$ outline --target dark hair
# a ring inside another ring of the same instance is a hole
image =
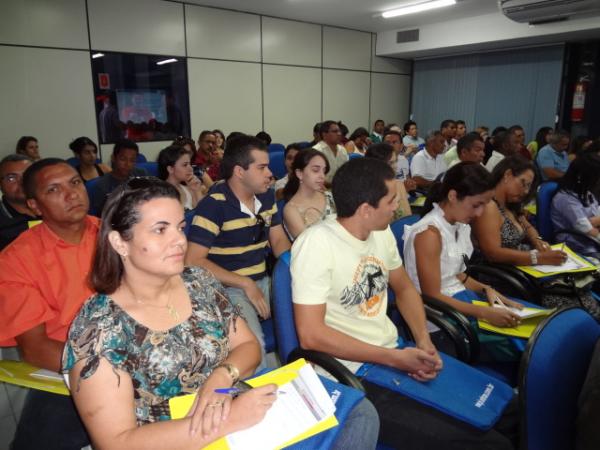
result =
[[[536,142],[538,147],[538,151],[546,145],[547,145],[546,138],[546,136],[554,130],[550,127],[541,127],[536,133],[535,140]]]
[[[569,151],[569,153],[573,154],[577,156],[581,154],[584,150],[583,145],[584,147],[584,144],[591,141],[589,137],[584,135],[580,135],[571,140],[571,145]]]
[[[136,153],[139,153],[139,148],[137,144],[133,141],[128,139],[120,139],[115,142],[113,149],[112,156],[114,157],[118,156],[120,152],[126,149],[132,149],[136,151]]]
[[[570,139],[570,133],[565,130],[558,130],[554,132],[553,132],[550,138],[549,143],[554,145],[560,143],[561,140],[566,139],[564,138]]]
[[[472,162],[460,162],[449,169],[445,174],[442,181],[436,181],[431,186],[425,203],[423,208],[422,215],[426,214],[433,209],[433,203],[440,203],[447,199],[448,194],[451,190],[455,191],[459,200],[469,196],[480,195],[493,189],[492,175],[480,164]]]
[[[368,147],[365,153],[365,157],[377,159],[387,163],[389,162],[394,152],[394,149],[392,145],[385,143],[376,143],[378,144],[373,144]]]
[[[97,152],[98,148],[97,146],[90,138],[83,136],[77,138],[70,143],[69,147],[76,155],[80,155],[85,146],[92,145],[96,150]]]
[[[32,136],[23,136],[17,141],[16,148],[16,153],[21,154],[25,152],[27,144],[31,141],[33,141],[38,142],[37,138],[36,138]]]
[[[466,122],[463,120],[457,120],[455,121],[456,125],[465,125],[466,127]]]
[[[456,121],[452,119],[446,119],[442,121],[440,125],[440,130],[446,128],[452,124],[456,125]]]
[[[330,166],[328,161],[324,154],[317,150],[312,148],[307,148],[299,151],[294,158],[291,169],[292,169],[287,183],[284,188],[283,193],[283,197],[287,203],[297,192],[299,188],[300,182],[295,172],[298,170],[302,171],[307,167],[312,159],[316,157],[320,157],[324,159],[325,163],[325,171],[326,175],[330,171]]]
[[[409,132],[411,126],[413,125],[417,126],[417,123],[411,120],[410,120],[406,122],[403,127],[404,132],[407,133]]]
[[[27,156],[26,155],[18,154],[10,154],[6,156],[0,161],[0,170],[1,172],[3,165],[9,163],[13,162],[26,161],[33,162],[33,160]]]
[[[195,151],[195,144],[194,140],[188,137],[182,136],[178,136],[172,143],[171,145],[180,146],[178,147],[183,147],[186,145],[191,145],[192,149],[192,151]]]
[[[534,180],[527,196],[525,196],[519,203],[506,203],[506,207],[518,216],[523,214],[523,206],[535,195],[537,182],[537,176],[534,164],[517,153],[516,155],[506,157],[499,162],[494,168],[492,172],[492,178],[494,187],[498,186],[501,183],[506,171],[510,170],[513,176],[518,176],[527,171],[531,171],[534,175]]]
[[[340,130],[342,136],[346,136],[348,134],[349,130],[347,126],[340,121],[337,122],[337,123]]]
[[[597,190],[600,183],[600,179],[598,175],[600,172],[600,155],[593,153],[585,152],[572,161],[564,176],[558,181],[559,189],[571,192],[577,196],[584,206],[588,207],[592,199],[589,198],[589,193],[597,195]]]
[[[505,152],[505,146],[510,143],[511,134],[507,131],[502,131],[497,133],[494,137],[493,146],[495,150],[503,154],[509,156]]]
[[[272,140],[271,136],[266,132],[265,131],[261,131],[256,134],[256,138],[257,138],[263,141],[267,146],[271,144]]]
[[[332,120],[326,120],[320,124],[319,133],[319,135],[322,140],[323,134],[324,134],[328,132],[332,125],[337,125],[337,122]]]
[[[225,142],[225,136],[223,132],[219,129],[214,129],[212,133],[215,135],[219,135],[223,141],[223,146]]]
[[[291,143],[285,148],[284,153],[284,158],[287,157],[288,153],[292,150],[295,150],[300,151],[304,148],[299,144],[301,143]]]
[[[506,127],[502,126],[497,126],[499,127],[494,128],[492,132],[492,136],[495,136],[501,132],[505,132],[508,131]]]
[[[207,130],[203,130],[200,134],[198,138],[199,143],[200,142],[203,141],[206,136],[209,135],[214,135],[213,131]]]
[[[377,119],[376,121],[375,119],[374,125],[375,125],[380,122],[385,124],[384,120],[382,119]]]
[[[157,159],[158,167],[158,177],[162,180],[166,180],[169,176],[168,167],[173,167],[180,158],[185,155],[189,155],[189,153],[184,147],[172,145],[167,147],[160,151]]]
[[[267,151],[267,146],[263,141],[255,137],[241,134],[243,135],[232,138],[228,138],[227,143],[221,163],[221,177],[226,180],[232,177],[235,166],[239,166],[246,170],[247,170],[250,164],[254,161],[251,155],[251,151],[254,150]]]
[[[248,136],[250,136],[242,132],[237,131],[233,131],[226,137],[225,144],[225,150],[227,147],[228,143],[232,140],[241,137]]]
[[[388,194],[388,189],[385,181],[394,180],[395,176],[394,170],[385,162],[372,158],[356,158],[350,160],[342,165],[337,171],[334,176],[332,184],[332,192],[337,212],[337,216],[341,218],[353,216],[360,205],[366,203],[373,207],[377,208],[379,202],[384,196]]]
[[[124,267],[119,254],[114,249],[109,241],[109,234],[113,231],[117,231],[123,240],[129,241],[133,238],[132,229],[141,219],[139,209],[141,205],[155,198],[171,198],[179,202],[179,194],[176,188],[170,184],[155,177],[137,177],[129,180],[111,193],[103,210],[101,225],[99,232],[91,276],[91,283],[94,290],[103,294],[112,294],[119,287],[124,271]]]
[[[507,131],[510,133],[513,133],[518,130],[524,131],[523,127],[522,126],[517,124],[518,125],[513,125],[509,127]]]
[[[320,133],[321,123],[322,122],[317,122],[313,127],[313,133]]]
[[[352,134],[350,135],[349,140],[353,141],[358,138],[361,137],[368,137],[369,133],[367,129],[363,127],[359,127],[354,130]]]
[[[59,158],[44,158],[34,162],[24,171],[22,180],[24,193],[27,199],[35,198],[36,186],[36,176],[39,172],[47,167],[62,164],[66,165],[73,170],[74,174],[78,173],[64,160]]]
[[[470,150],[473,146],[473,144],[477,141],[484,143],[484,142],[479,133],[475,132],[470,132],[458,140],[457,145],[457,154],[460,155],[463,150]]]
[[[401,143],[403,144],[402,138],[402,134],[398,131],[394,130],[388,130],[388,131],[384,133],[382,140],[385,141],[385,138],[389,135],[395,135],[399,137]]]

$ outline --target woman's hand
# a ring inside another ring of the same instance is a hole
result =
[[[232,403],[229,419],[234,427],[238,430],[242,430],[255,425],[261,422],[270,408],[277,399],[277,384],[269,384],[267,385],[252,389],[238,396]]]
[[[518,315],[506,308],[502,307],[495,307],[491,306],[489,307],[482,307],[480,318],[486,321],[492,325],[499,327],[517,327],[520,323],[520,319]]]
[[[568,256],[565,252],[558,250],[548,250],[544,251],[539,251],[537,258],[538,264],[551,265],[561,265],[567,261]]]
[[[186,181],[186,185],[190,188],[189,189],[195,192],[201,192],[203,187],[203,185],[200,179],[198,179],[195,175],[191,175]]]
[[[549,243],[540,239],[536,239],[533,243],[534,248],[540,252],[551,250],[551,247]]]
[[[192,417],[190,428],[190,435],[195,435],[198,431],[202,431],[203,435],[207,436],[219,428],[222,422],[226,420],[230,412],[232,400],[231,395],[215,393],[215,389],[224,388],[228,388],[232,386],[232,381],[226,370],[217,368],[210,375],[200,389],[192,407],[188,413],[188,417]]]

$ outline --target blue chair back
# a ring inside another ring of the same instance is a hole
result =
[[[273,144],[269,144],[268,149],[269,153],[278,152],[283,152],[285,151],[285,147],[283,144],[277,143],[271,143]]]
[[[79,158],[75,157],[71,157],[67,159],[66,158],[66,162],[73,167],[76,168],[80,165],[80,162]]]
[[[310,147],[311,147],[311,143],[307,141],[302,141],[297,143],[300,148],[303,149]]]
[[[150,176],[158,177],[158,163],[156,162],[137,162],[135,166],[138,168],[144,169]]]
[[[554,236],[551,215],[551,206],[552,200],[558,189],[558,183],[550,181],[541,184],[538,189],[537,196],[537,211],[536,215],[537,229],[543,239],[549,242],[553,242]]]
[[[592,316],[581,308],[568,308],[556,312],[542,322],[530,339],[522,358],[519,385],[519,394],[521,418],[521,449],[532,450],[563,450],[575,447],[575,422],[577,415],[577,401],[590,361],[596,343],[600,337],[600,326]]]
[[[89,198],[91,202],[91,200],[94,196],[94,194],[96,190],[96,186],[99,181],[102,177],[98,177],[93,179],[86,182],[85,183],[86,190]],[[92,215],[100,217],[101,211],[95,211],[91,205],[91,203],[90,202],[90,207],[89,214]]]
[[[281,150],[276,152],[269,152],[269,168],[275,177],[279,179],[285,176],[287,172],[285,165],[285,159],[284,154]]]
[[[403,242],[404,226],[407,225],[412,225],[420,220],[420,216],[415,214],[398,219],[390,224],[391,231],[396,239],[398,249],[401,257],[403,258],[403,250],[404,240]]]
[[[349,156],[349,159],[352,159],[361,158],[365,156],[359,153],[351,153],[347,156]]]
[[[145,163],[147,162],[147,158],[142,154],[138,152],[136,159],[136,163]]]
[[[291,255],[290,251],[287,251],[280,256],[278,261],[275,266],[272,279],[273,301],[273,318],[277,340],[277,350],[281,362],[285,364],[289,355],[295,348],[299,347],[299,343],[296,331],[292,298],[292,294],[290,264]]]
[[[195,215],[195,208],[191,210],[185,211],[184,217],[185,219],[186,224],[184,230],[186,237],[189,233],[193,219]]]

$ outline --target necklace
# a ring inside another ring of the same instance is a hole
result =
[[[136,303],[143,305],[161,309],[166,308],[169,315],[175,320],[179,320],[180,316],[179,313],[172,303],[171,298],[171,294],[172,290],[169,291],[168,299],[166,305],[155,305],[147,303],[144,301],[137,298],[132,289],[127,284],[127,287]]]

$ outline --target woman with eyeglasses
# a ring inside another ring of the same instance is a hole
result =
[[[276,399],[276,385],[270,385],[252,390],[232,400],[231,396],[217,393],[214,389],[231,387],[239,378],[251,375],[260,360],[260,346],[244,320],[224,295],[222,286],[209,271],[196,267],[183,268],[187,243],[184,233],[184,213],[178,191],[167,182],[148,177],[131,179],[110,196],[103,215],[90,281],[97,293],[88,299],[72,323],[63,356],[63,371],[69,375],[72,398],[96,448],[139,448],[150,449],[183,448],[198,449],[226,434],[247,428],[259,422]],[[192,410],[184,420],[170,420],[169,398],[195,392],[199,394]]]
[[[466,316],[484,320],[498,327],[513,327],[519,323],[519,316],[506,308],[483,307],[470,303],[474,298],[471,294],[476,293],[487,299],[489,303],[522,308],[520,304],[504,297],[490,286],[479,282],[466,274],[465,262],[473,252],[470,222],[480,216],[493,195],[493,186],[491,174],[478,163],[463,162],[455,165],[447,171],[442,182],[435,182],[432,186],[424,209],[426,213],[422,219],[414,225],[406,228],[404,235],[404,260],[408,275],[421,293],[442,301]]]

